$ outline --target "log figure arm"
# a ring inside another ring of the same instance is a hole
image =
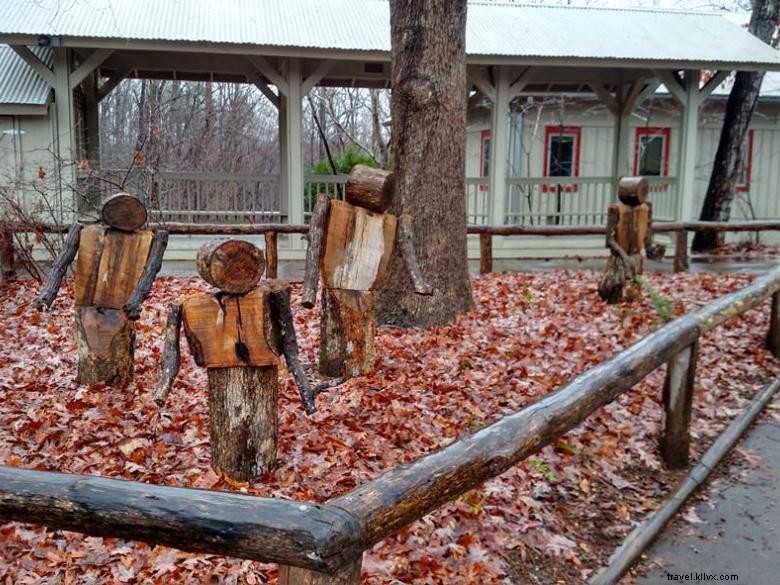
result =
[[[619,211],[614,207],[608,208],[608,216],[606,234],[606,245],[622,262],[627,281],[634,279],[634,269],[626,251],[620,246],[616,239],[617,227],[619,219]]]
[[[654,236],[652,225],[652,203],[647,200],[646,204],[648,207],[648,223],[645,238],[644,245],[647,257],[652,260],[659,261],[663,259],[667,248],[662,244],[654,242],[653,238]]]
[[[46,283],[42,288],[35,301],[35,305],[40,311],[49,308],[54,300],[69,266],[75,257],[77,253],[80,241],[80,235],[83,225],[76,223],[69,230],[65,239],[64,246],[62,251],[53,264]]]
[[[413,234],[412,217],[407,214],[402,214],[398,220],[398,243],[406,266],[413,283],[415,293],[423,295],[431,295],[433,291],[432,286],[426,282],[422,274],[417,257],[413,241]]]
[[[161,268],[163,260],[163,256],[167,246],[168,238],[168,232],[164,230],[160,230],[154,232],[154,237],[143,272],[135,289],[127,302],[124,306],[124,310],[129,319],[136,320],[140,318],[141,307],[143,303],[149,296],[155,278]]]
[[[323,241],[329,210],[329,197],[325,194],[319,194],[311,217],[308,238],[308,244],[302,295],[302,303],[304,307],[311,308],[315,305],[319,280],[320,259],[324,249]]]
[[[170,392],[175,379],[179,371],[180,365],[180,331],[182,323],[182,304],[176,303],[169,306],[165,331],[165,338],[162,356],[162,368],[161,375],[154,398],[155,402],[160,406],[164,405]]]
[[[278,332],[281,352],[285,357],[288,367],[298,388],[302,403],[307,414],[316,413],[315,397],[317,392],[311,388],[298,355],[298,347],[291,307],[289,287],[273,290],[269,293],[273,324]]]

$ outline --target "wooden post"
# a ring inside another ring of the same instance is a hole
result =
[[[677,273],[687,271],[689,267],[688,258],[688,235],[686,229],[682,229],[676,232],[675,253],[673,267],[673,272]]]
[[[492,272],[492,233],[480,233],[479,237],[480,239],[480,274],[487,274]]]
[[[372,370],[375,357],[374,340],[376,325],[373,293],[369,291],[345,290],[324,288],[323,292],[319,370],[325,376],[350,378],[359,376]]]
[[[9,230],[3,230],[0,234],[0,282],[4,282],[13,277],[15,269],[14,246],[13,233]]]
[[[208,368],[210,433],[212,460],[212,467],[223,472],[234,480],[249,481],[274,468],[277,451],[277,422],[278,368],[273,366],[261,367]]]
[[[77,379],[82,384],[92,384],[103,383],[122,386],[132,382],[134,370],[134,348],[135,334],[134,323],[128,318],[123,310],[83,306],[76,308],[76,324],[79,358]]]
[[[276,232],[268,232],[263,236],[265,237],[266,257],[266,278],[271,279],[277,278],[278,274],[278,238]]]
[[[361,573],[362,557],[358,557],[358,559],[346,565],[340,570],[334,574],[328,574],[302,568],[284,565],[279,565],[279,570],[278,585],[359,585],[361,581]]]
[[[771,305],[770,325],[767,340],[767,346],[775,357],[780,358],[780,291],[776,291],[772,296]]]
[[[663,398],[665,413],[661,441],[661,454],[666,466],[672,469],[684,469],[688,466],[690,437],[689,431],[698,346],[696,342],[681,351],[668,362],[663,394]]]

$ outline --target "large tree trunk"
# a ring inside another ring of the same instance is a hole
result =
[[[745,156],[744,145],[751,119],[756,107],[764,72],[747,72],[741,71],[736,74],[736,78],[728,100],[718,147],[705,198],[699,218],[703,221],[728,221],[741,163]],[[780,0],[753,0],[753,10],[749,27],[749,31],[767,44],[772,40],[780,10]],[[697,232],[693,238],[692,249],[699,252],[710,250],[723,242],[723,232]]]
[[[390,210],[397,215],[408,214],[413,218],[414,240],[423,275],[433,286],[433,296],[416,295],[399,249],[394,254],[387,279],[377,298],[377,315],[381,323],[405,326],[448,323],[473,306],[467,266],[464,169],[465,159],[466,91],[465,42],[466,0],[391,0],[392,77],[393,81],[391,108],[392,119],[393,169],[396,185],[395,198]]]

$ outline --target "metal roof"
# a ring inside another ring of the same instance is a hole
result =
[[[50,86],[25,62],[9,47],[5,45],[0,45],[0,104],[27,105],[46,105],[49,99],[50,91]],[[32,50],[45,63],[51,67],[52,58],[50,50],[36,47]]]
[[[17,42],[43,35],[58,37],[72,45],[90,46],[90,39],[101,39],[105,45],[131,49],[152,41],[185,50],[190,43],[297,48],[316,53],[315,49],[390,54],[389,7],[384,0],[4,0],[0,14],[0,42]],[[741,64],[746,67],[780,69],[780,55],[727,18],[716,14],[652,10],[528,5],[494,2],[471,2],[468,8],[466,49],[472,63],[489,63],[487,57],[500,57],[517,63],[544,62],[597,65],[657,66],[661,64]]]

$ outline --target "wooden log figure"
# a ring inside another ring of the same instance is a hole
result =
[[[665,246],[653,242],[651,202],[647,201],[648,183],[644,177],[625,177],[619,180],[618,191],[619,202],[608,205],[608,213],[606,243],[611,252],[598,288],[600,297],[611,304],[625,301],[630,302],[641,296],[641,286],[637,277],[643,273],[643,263],[642,250],[644,249],[648,258],[655,260],[661,260],[665,253]]]
[[[165,334],[162,371],[155,398],[159,406],[164,404],[179,370],[180,360],[180,330],[183,325],[190,350],[197,365],[207,368],[208,377],[212,466],[235,480],[248,481],[268,471],[274,466],[277,450],[277,411],[279,354],[283,355],[298,387],[305,410],[309,414],[315,411],[314,398],[318,390],[310,387],[300,361],[290,305],[290,285],[282,280],[269,280],[259,284],[265,265],[262,252],[249,242],[234,240],[219,240],[203,246],[196,257],[199,274],[218,290],[188,296],[169,308]]]
[[[106,200],[101,209],[101,223],[84,226],[77,223],[69,230],[63,250],[53,265],[47,281],[36,299],[36,305],[41,310],[49,308],[54,300],[70,264],[77,255],[74,283],[74,298],[79,361],[77,379],[84,384],[104,383],[122,385],[132,381],[135,333],[135,321],[139,319],[142,304],[150,294],[153,282],[161,267],[168,239],[168,232],[142,229],[147,219],[147,210],[139,198],[126,193],[119,193]]]
[[[382,285],[395,243],[399,246],[417,294],[431,294],[432,290],[421,274],[412,240],[411,217],[403,215],[398,217],[387,212],[393,197],[394,186],[391,172],[358,165],[350,171],[345,190],[345,201],[331,200],[327,195],[319,194],[311,219],[302,300],[304,307],[314,307],[320,274],[324,285],[322,308],[319,370],[323,375],[350,378],[372,371],[375,358],[374,339],[376,326],[373,291]]]

